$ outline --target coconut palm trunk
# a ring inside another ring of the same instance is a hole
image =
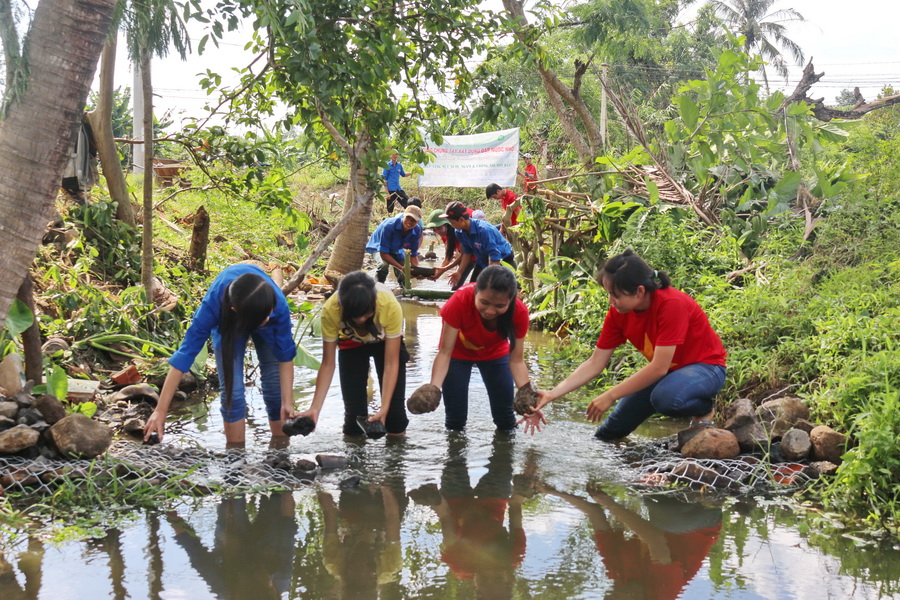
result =
[[[41,0],[37,5],[22,55],[27,57],[27,70],[20,83],[5,89],[4,106],[5,117],[0,124],[0,234],[4,247],[0,261],[0,326],[4,322],[12,302],[31,264],[53,209],[63,170],[68,159],[101,51],[112,21],[114,0]]]
[[[361,161],[370,143],[366,138],[355,144],[350,159],[350,182],[344,208],[344,214],[350,212],[357,203],[364,202],[338,237],[326,268],[344,274],[361,269],[365,254],[365,248],[369,235],[369,224],[373,210],[374,196],[372,185],[368,180],[368,171]]]

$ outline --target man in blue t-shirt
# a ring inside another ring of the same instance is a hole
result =
[[[378,226],[369,239],[366,246],[366,252],[370,253],[379,252],[382,262],[377,271],[377,280],[382,283],[386,280],[390,267],[393,266],[396,277],[401,286],[404,284],[403,265],[405,258],[405,250],[409,248],[411,255],[411,265],[418,266],[418,251],[422,230],[420,222],[422,217],[421,209],[417,206],[409,205],[400,216],[387,218]]]
[[[408,176],[399,162],[399,155],[396,153],[392,153],[391,158],[387,165],[383,170],[382,175],[385,181],[386,191],[388,195],[386,207],[389,214],[393,212],[395,200],[404,210],[407,207],[409,198],[405,191],[401,187],[399,178]]]
[[[444,213],[439,217],[446,218],[455,231],[461,248],[462,256],[457,270],[449,276],[450,285],[454,287],[472,260],[476,263],[471,280],[475,281],[483,268],[491,264],[507,263],[515,269],[515,262],[512,247],[496,227],[484,220],[470,218],[467,207],[460,202],[456,201],[448,204]]]

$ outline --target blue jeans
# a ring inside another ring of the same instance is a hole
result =
[[[692,417],[705,415],[712,410],[714,398],[724,385],[726,370],[724,366],[696,363],[670,372],[655,383],[635,393],[622,398],[597,430],[595,436],[604,440],[618,439],[628,435],[649,417],[656,413],[674,417]]]
[[[442,387],[445,409],[445,425],[447,429],[462,430],[467,423],[469,383],[473,366],[477,365],[487,390],[493,422],[499,430],[508,431],[516,428],[516,418],[513,410],[514,382],[509,366],[509,355],[490,361],[470,361],[451,358],[449,368]]]
[[[257,333],[250,333],[255,347],[260,373],[260,383],[268,417],[270,421],[279,421],[281,417],[281,403],[280,370],[279,362],[275,357],[273,349]],[[236,340],[234,350],[233,381],[232,401],[230,410],[226,410],[225,391],[225,382],[220,380],[221,398],[221,412],[223,419],[226,423],[233,423],[245,418],[246,414],[246,407],[244,377],[244,361],[246,350],[246,340]],[[218,372],[220,376],[223,372],[220,339],[216,336],[214,340],[214,350]]]

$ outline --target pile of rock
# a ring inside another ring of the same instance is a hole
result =
[[[33,459],[41,456],[48,459],[69,458],[95,458],[106,451],[112,440],[112,430],[104,424],[92,420],[81,414],[68,414],[62,403],[54,396],[47,394],[36,397],[23,390],[10,397],[0,397],[0,457],[13,455]]]
[[[727,406],[722,428],[710,427],[699,427],[681,431],[670,445],[670,449],[689,459],[739,459],[749,465],[757,465],[762,459],[771,463],[772,478],[779,483],[792,483],[801,475],[809,479],[832,474],[838,469],[847,441],[846,436],[826,426],[809,422],[810,409],[799,399],[794,397],[783,397],[765,402],[757,407],[748,399],[740,399]],[[693,479],[712,485],[714,481],[720,481],[723,487],[733,482],[744,483],[741,476],[745,472],[724,474],[713,470],[708,473],[699,471],[709,468],[684,463],[675,466],[671,472],[682,470],[691,474]],[[745,469],[746,477],[756,473],[757,469]],[[734,470],[732,464],[726,468]]]

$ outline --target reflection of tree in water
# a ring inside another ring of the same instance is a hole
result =
[[[168,512],[167,517],[175,532],[175,541],[187,554],[192,567],[207,584],[216,598],[235,600],[259,600],[279,598],[288,590],[291,580],[297,526],[294,514],[294,498],[289,492],[256,497],[256,504],[249,504],[245,496],[223,498],[219,505],[213,547],[208,549],[188,523],[174,512]],[[256,514],[251,520],[251,512],[255,509]]]
[[[647,517],[603,491],[589,488],[588,493],[593,502],[576,495],[559,491],[544,485],[538,485],[543,493],[561,498],[585,514],[594,533],[594,541],[613,587],[606,595],[606,599],[653,600],[674,600],[695,576],[718,538],[721,527],[721,511],[682,501],[670,496],[642,496],[647,512]]]

